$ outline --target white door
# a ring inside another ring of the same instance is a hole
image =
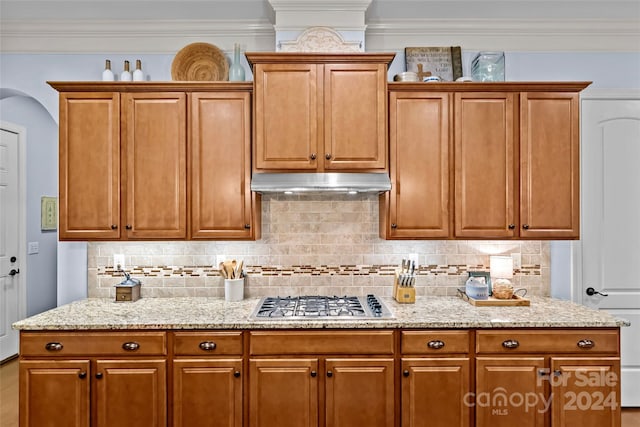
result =
[[[11,329],[11,324],[19,319],[21,302],[20,282],[19,278],[20,262],[19,255],[19,189],[18,175],[19,161],[19,138],[18,134],[2,128],[0,142],[0,362],[18,353],[18,332]]]
[[[581,262],[582,268],[579,292],[576,299],[586,305],[607,311],[616,316],[629,320],[632,326],[622,328],[621,356],[622,372],[622,406],[640,406],[640,95],[632,99],[582,99],[582,234]],[[602,294],[588,295],[588,287]]]

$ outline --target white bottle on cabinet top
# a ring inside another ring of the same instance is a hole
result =
[[[102,81],[114,81],[114,74],[111,69],[111,61],[107,59],[105,62],[105,69],[102,74]]]
[[[137,59],[139,60],[136,60],[136,68],[133,73],[133,81],[144,81],[144,74],[141,68],[141,60]]]
[[[124,69],[121,74],[120,76],[120,80],[123,81],[132,81],[132,75],[130,71],[129,61],[125,60],[124,63]]]

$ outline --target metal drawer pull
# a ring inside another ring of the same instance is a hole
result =
[[[445,344],[443,341],[439,340],[431,340],[433,341],[429,341],[427,345],[428,345],[429,348],[437,350],[442,348],[446,345]]]
[[[577,346],[582,349],[590,349],[594,347],[595,347],[595,343],[592,340],[588,339],[582,339],[577,342]]]
[[[201,342],[199,345],[200,349],[204,350],[205,351],[212,351],[216,349],[216,342],[206,341],[205,342]]]
[[[45,349],[48,351],[60,351],[63,349],[63,345],[61,343],[57,342],[50,342],[45,345]]]
[[[123,344],[122,347],[125,351],[134,351],[138,350],[140,346],[138,343],[134,342],[127,342]]]
[[[502,346],[507,349],[513,349],[518,348],[520,344],[519,343],[517,340],[511,339],[509,340],[507,340],[503,341]]]

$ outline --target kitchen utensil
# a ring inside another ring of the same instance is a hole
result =
[[[224,279],[230,278],[226,276],[228,275],[227,274],[224,266],[224,262],[220,262],[219,266],[219,270]]]
[[[225,261],[223,264],[227,279],[234,279],[234,272],[232,264],[232,261]]]
[[[236,268],[236,273],[235,277],[237,278],[241,278],[244,277],[243,268],[243,260],[240,260],[237,265]]]

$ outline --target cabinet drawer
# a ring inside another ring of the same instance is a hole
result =
[[[394,351],[394,340],[393,331],[332,331],[316,332],[312,331],[304,332],[291,331],[273,332],[250,332],[250,354],[255,355],[315,354],[365,354],[392,355]]]
[[[551,353],[574,353],[578,354],[595,353],[604,353],[619,354],[619,334],[617,330],[584,329],[586,330],[510,330],[492,331],[484,330],[476,332],[476,345],[478,353],[536,353],[540,352]]]
[[[209,355],[241,355],[243,350],[242,336],[242,332],[235,332],[174,332],[174,351],[175,355],[196,355],[200,356]]]
[[[162,332],[84,332],[80,333],[72,332],[22,332],[20,339],[20,352],[22,357],[37,356],[80,356],[125,355],[166,355],[166,334]]]
[[[403,354],[433,354],[456,353],[469,353],[469,331],[403,331],[401,334],[401,350]]]

